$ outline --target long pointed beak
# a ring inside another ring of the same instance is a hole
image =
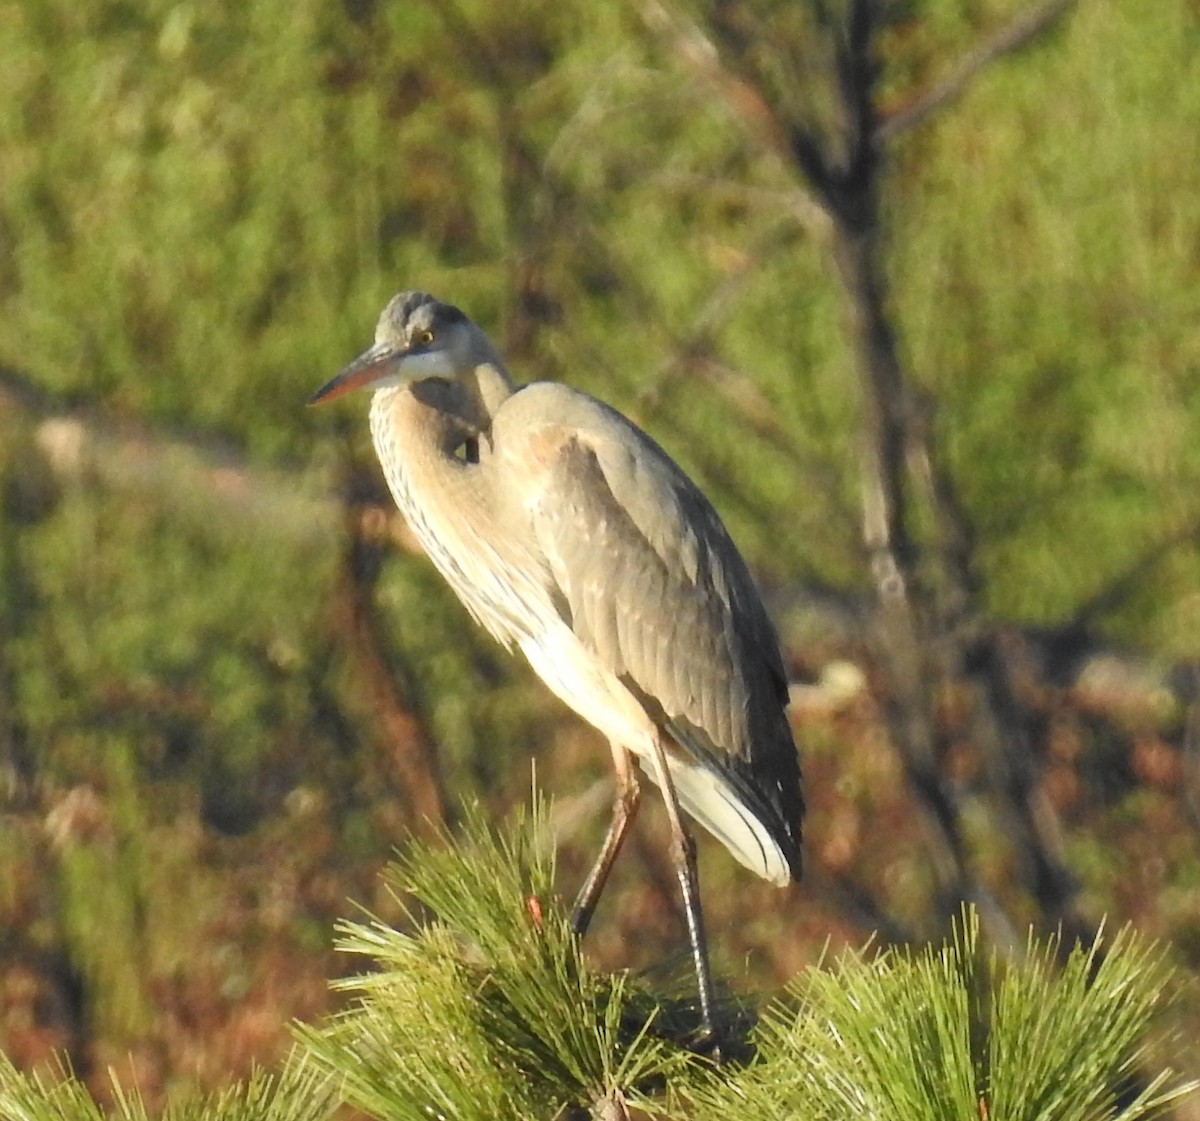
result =
[[[352,362],[308,399],[307,405],[321,404],[334,400],[343,395],[357,389],[369,387],[374,383],[394,374],[405,356],[404,352],[387,343],[377,343]]]

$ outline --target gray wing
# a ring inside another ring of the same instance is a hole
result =
[[[776,634],[744,562],[708,500],[656,443],[622,416],[590,397],[557,385],[526,386],[512,401],[528,417],[524,429],[536,466],[528,501],[535,536],[557,589],[559,610],[581,641],[640,698],[650,714],[693,759],[725,778],[783,842],[798,876],[801,802],[797,753],[786,719],[787,683]]]

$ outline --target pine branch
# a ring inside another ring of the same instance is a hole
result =
[[[329,1121],[338,1105],[334,1082],[299,1050],[295,1050],[278,1076],[257,1071],[248,1079],[213,1095],[191,1094],[170,1101],[161,1113],[151,1113],[138,1093],[122,1087],[113,1077],[111,1085],[112,1107],[106,1111],[64,1064],[54,1078],[20,1071],[0,1052],[0,1116],[6,1121],[148,1121],[154,1115],[162,1121]]]
[[[948,944],[919,951],[889,950],[879,954],[847,952],[830,968],[810,969],[791,986],[784,1001],[763,1015],[758,1062],[742,1071],[712,1074],[686,1114],[693,1121],[729,1121],[763,1117],[818,1117],[832,1121],[904,1119],[912,1121],[1135,1121],[1156,1116],[1200,1087],[1197,1082],[1180,1082],[1163,1069],[1128,1096],[1131,1079],[1153,1062],[1148,1030],[1158,1009],[1168,998],[1170,976],[1162,951],[1125,928],[1101,948],[1101,940],[1070,950],[1064,969],[1057,938],[1029,943],[1027,957],[1015,962],[980,947],[978,916],[967,910]]]
[[[611,1108],[627,1100],[650,1107],[650,1092],[705,1062],[674,1041],[686,1017],[668,1001],[656,1000],[628,974],[604,975],[588,966],[564,908],[553,899],[554,854],[546,813],[539,804],[531,816],[498,833],[489,830],[477,810],[468,816],[463,838],[451,846],[415,845],[387,875],[389,888],[407,909],[416,929],[406,935],[376,920],[342,925],[341,950],[370,958],[380,969],[343,983],[359,997],[355,1005],[326,1028],[301,1028],[301,1036],[323,1067],[343,1078],[347,1101],[380,1121],[426,1121],[431,1115],[473,1119],[554,1117]]]
[[[418,843],[387,873],[387,886],[410,915],[410,933],[373,919],[343,924],[340,948],[370,960],[370,971],[341,983],[357,1000],[326,1024],[300,1027],[301,1045],[278,1078],[259,1074],[219,1095],[171,1102],[161,1121],[327,1121],[338,1098],[377,1121],[625,1119],[630,1109],[683,1121],[758,1121],[786,1117],[845,1121],[1140,1121],[1158,1116],[1200,1086],[1157,1066],[1151,1026],[1172,992],[1164,950],[1126,930],[1064,951],[1057,938],[1028,942],[1024,958],[981,946],[979,916],[967,909],[948,944],[925,948],[852,951],[803,971],[752,1031],[753,1059],[716,1065],[679,1044],[689,1013],[684,1003],[658,996],[629,974],[605,974],[590,967],[553,892],[554,852],[547,811],[538,803],[530,815],[494,832],[477,810],[467,816],[463,838],[452,844]],[[19,1072],[0,1056],[0,1116],[6,1121],[104,1121],[105,1115],[84,1087],[67,1073],[55,1081]],[[142,1100],[114,1083],[112,1121],[150,1121]]]

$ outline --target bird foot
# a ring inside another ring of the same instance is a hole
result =
[[[722,1035],[710,1025],[701,1028],[684,1043],[685,1047],[693,1053],[708,1059],[716,1065],[721,1065],[723,1061],[722,1048]]]

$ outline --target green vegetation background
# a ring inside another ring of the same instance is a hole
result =
[[[446,3],[8,0],[0,4],[0,366],[40,394],[30,408],[0,397],[0,1041],[20,1065],[67,1047],[86,1071],[114,1064],[151,1089],[186,1080],[210,1086],[283,1048],[289,1019],[330,1008],[331,924],[352,897],[386,913],[374,873],[417,821],[344,621],[348,539],[337,496],[379,493],[365,430],[365,403],[308,413],[304,399],[369,341],[378,310],[395,289],[420,286],[460,305],[501,342],[519,379],[562,378],[604,397],[648,427],[709,491],[776,603],[800,587],[867,595],[859,538],[855,377],[828,253],[786,169],[757,153],[709,95],[689,82],[630,7],[586,2]],[[989,610],[1021,627],[1059,626],[1115,585],[1098,624],[1160,676],[1198,659],[1200,479],[1200,15],[1190,3],[1083,2],[1069,19],[898,141],[888,177],[889,275],[904,358],[938,403],[938,435],[973,518]],[[606,751],[475,630],[420,557],[380,547],[372,602],[382,617],[387,663],[422,734],[438,747],[451,805],[477,795],[497,812],[528,795],[531,754],[543,788],[576,799],[562,881],[570,892],[604,816]],[[1088,915],[1129,919],[1174,939],[1182,965],[1200,971],[1200,849],[1184,803],[1182,709],[1166,691],[1102,721],[1065,705],[1047,727],[1069,855]],[[916,930],[928,916],[929,881],[895,785],[896,773],[869,714],[855,709],[808,729],[812,864],[852,870]],[[826,936],[858,942],[869,932],[815,888],[784,899],[704,850],[715,941],[736,975],[746,954],[753,984],[773,985],[816,956]],[[923,0],[899,9],[881,47],[887,93],[900,106],[1019,5]],[[681,941],[653,837],[640,842],[598,924],[592,952],[614,964],[653,965]],[[1003,894],[1005,847],[981,823],[976,843]],[[821,660],[785,624],[797,662]]]

